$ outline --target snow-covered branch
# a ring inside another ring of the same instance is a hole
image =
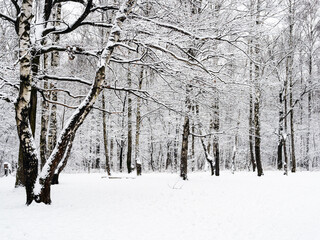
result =
[[[41,75],[37,78],[42,79],[49,79],[59,81],[76,82],[90,86],[93,84],[85,80],[79,78],[69,77],[62,77],[51,75]]]

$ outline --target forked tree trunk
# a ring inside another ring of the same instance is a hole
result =
[[[205,157],[210,167],[211,172],[211,176],[215,175],[214,174],[215,167],[214,166],[214,162],[213,158],[209,155],[208,149],[204,142],[204,141],[202,137],[200,139],[203,149],[205,153]],[[200,133],[201,135],[201,130]]]
[[[211,176],[213,176],[215,171],[215,164],[214,160],[210,155],[210,147],[206,146],[205,142],[204,142],[203,138],[204,137],[200,137],[201,144],[203,148],[205,155],[206,160],[208,163],[210,167],[211,172]],[[199,111],[199,105],[196,105],[196,116],[198,129],[200,136],[202,135],[202,124],[200,120]],[[212,131],[213,127],[213,121],[211,118],[210,127],[210,132]],[[208,145],[210,144],[210,140],[211,138],[209,137]]]
[[[96,73],[95,79],[88,94],[80,106],[76,109],[71,117],[69,122],[62,131],[59,140],[37,179],[36,184],[34,184],[34,176],[38,175],[32,171],[38,168],[33,165],[32,166],[29,179],[31,188],[27,190],[27,194],[31,195],[28,204],[30,204],[33,200],[47,204],[51,203],[50,191],[51,181],[59,163],[60,163],[74,135],[92,108],[102,88],[105,78],[105,67],[109,62],[114,49],[115,45],[119,38],[121,33],[120,29],[123,22],[135,3],[135,0],[126,0],[117,12],[115,19],[108,41],[107,47],[102,52]],[[25,110],[28,110],[28,101],[21,100],[22,97],[27,97],[26,99],[30,101],[30,94],[28,90],[31,86],[30,71],[28,71],[28,65],[30,69],[30,59],[28,59],[28,53],[23,51],[27,51],[27,48],[30,38],[24,39],[23,35],[20,41],[26,44],[22,47],[21,53],[24,53],[23,57],[28,61],[22,61],[21,88],[16,107],[18,132],[23,146],[29,161],[27,163],[37,163],[38,158],[35,150],[34,143],[28,122],[27,113]],[[32,6],[32,1],[27,1],[29,9],[25,12],[30,13],[27,19],[30,19]],[[27,21],[28,26],[23,28],[25,31],[30,29],[30,23]],[[21,34],[25,35],[29,36],[29,34]]]

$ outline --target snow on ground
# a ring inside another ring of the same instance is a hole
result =
[[[24,205],[25,197],[24,189],[13,189],[14,177],[0,177],[0,238],[4,240],[83,240],[91,239],[122,240],[211,240],[215,239],[224,240],[250,239],[295,240],[301,239],[306,240],[320,239],[320,172],[301,172],[287,177],[278,172],[267,172],[263,178],[256,177],[254,173],[248,173],[240,172],[233,175],[228,172],[223,172],[221,177],[212,177],[207,173],[189,174],[189,181],[183,182],[174,174],[147,174],[135,179],[112,179],[102,178],[102,174],[62,174],[59,185],[52,187],[52,205],[34,204],[28,207]]]

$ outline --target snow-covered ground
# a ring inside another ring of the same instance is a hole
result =
[[[175,174],[146,174],[139,178],[133,179],[112,179],[102,178],[103,174],[62,174],[59,185],[52,187],[52,205],[34,204],[28,207],[24,205],[25,197],[24,189],[14,189],[14,176],[0,178],[0,239],[7,240],[83,240],[96,240],[100,239],[113,240],[213,240],[235,239],[280,240],[284,239],[293,240],[313,240],[320,239],[320,172],[290,174],[288,178],[279,172],[267,172],[264,177],[258,178],[252,173],[237,173],[233,175],[228,172],[223,172],[221,177],[210,177],[208,173],[189,174],[189,181],[183,182]]]

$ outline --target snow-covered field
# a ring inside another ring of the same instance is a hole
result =
[[[0,177],[0,239],[7,240],[74,240],[90,239],[123,240],[183,240],[245,239],[292,240],[302,239],[307,240],[320,239],[320,172],[290,174],[288,178],[279,172],[267,172],[264,177],[258,178],[252,173],[237,173],[233,175],[228,172],[222,172],[222,177],[210,177],[208,173],[189,174],[189,181],[183,182],[175,174],[146,174],[139,178],[133,179],[112,179],[102,178],[103,174],[61,174],[60,185],[52,186],[52,205],[34,204],[28,207],[24,205],[25,197],[24,189],[13,189],[14,177]]]

